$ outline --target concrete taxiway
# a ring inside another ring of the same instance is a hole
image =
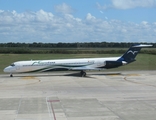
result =
[[[0,120],[156,120],[156,71],[134,71],[128,72],[124,71],[124,72],[113,73],[105,72],[88,73],[87,77],[79,77],[76,75],[68,73],[55,73],[29,74],[22,74],[14,75],[14,77],[10,78],[9,75],[0,75]]]

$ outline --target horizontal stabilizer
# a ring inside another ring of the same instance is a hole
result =
[[[135,45],[131,47],[142,47],[140,48],[145,47],[152,47],[153,45],[140,44],[139,45]]]

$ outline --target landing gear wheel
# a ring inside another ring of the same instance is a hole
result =
[[[81,77],[85,77],[86,76],[86,72],[82,71],[81,71],[80,75],[81,73]]]
[[[10,73],[10,77],[13,77],[12,73],[11,75]]]

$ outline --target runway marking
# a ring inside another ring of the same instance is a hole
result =
[[[53,119],[52,110],[51,108],[50,110],[50,103],[48,102],[49,98],[47,97],[46,96],[46,101],[48,109],[49,114],[49,118],[52,120],[53,120],[52,117]]]
[[[122,76],[119,74],[112,74],[107,76],[115,76],[113,77],[118,76]]]
[[[47,98],[46,96],[46,100],[49,113],[49,117],[54,119],[55,120],[56,120],[55,112],[53,106],[53,104],[51,103],[56,102],[60,102],[60,100],[49,100],[48,96]],[[52,118],[52,116],[53,116],[53,117]]]
[[[38,83],[42,82],[41,81],[41,80],[35,77],[31,76],[24,76],[26,77],[22,77],[21,79],[26,80],[37,80],[37,82],[30,83],[28,84],[24,84],[26,85],[30,85]],[[22,85],[21,84],[21,86],[22,86]]]
[[[50,100],[46,101],[51,103],[54,102],[60,102],[60,100]]]
[[[20,99],[18,108],[16,113],[16,117],[17,119],[18,115],[20,108],[22,100],[22,96]]]
[[[127,76],[141,76],[138,74],[127,74]]]
[[[22,77],[22,79],[27,80],[37,79],[35,77],[31,76],[25,76],[27,77]]]
[[[26,81],[28,80],[31,81],[31,80],[34,82],[22,83],[24,82],[17,84],[13,85],[15,84],[11,85],[7,85],[4,83],[4,79],[3,82],[0,82],[1,83],[0,86],[2,86],[1,88],[6,87],[12,87],[23,86],[36,84],[41,82],[41,80],[37,78],[33,77],[29,76],[31,77],[27,76],[29,77],[20,77],[19,79],[21,80],[22,79]],[[3,83],[3,86],[2,85]]]
[[[156,87],[155,85],[153,85],[142,83],[133,81],[127,80],[127,77],[124,77],[124,79],[125,81],[137,84],[149,86]]]

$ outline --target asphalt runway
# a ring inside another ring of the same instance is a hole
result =
[[[65,72],[57,73],[26,74],[19,74],[15,75],[11,79],[8,74],[0,75],[0,120],[156,120],[156,71],[127,71],[114,73],[102,71],[103,72],[87,72],[87,77],[79,77],[79,75],[75,73],[63,73]]]

